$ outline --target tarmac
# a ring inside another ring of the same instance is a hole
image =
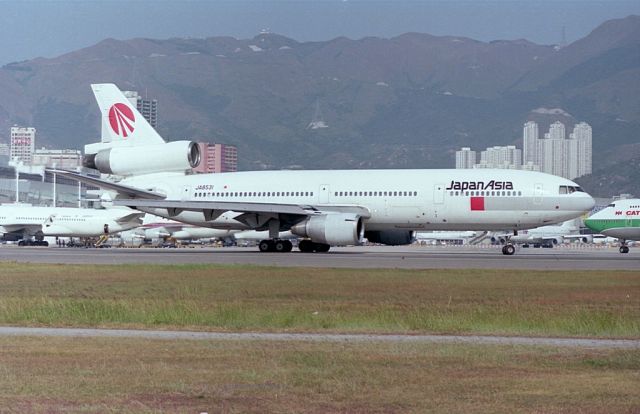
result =
[[[640,248],[632,247],[629,254],[620,254],[617,248],[579,245],[549,249],[541,248],[518,248],[514,256],[506,256],[502,254],[499,246],[366,246],[332,248],[329,253],[261,253],[254,247],[191,247],[171,249],[167,248],[101,248],[18,247],[14,245],[0,246],[0,261],[10,261],[22,263],[78,264],[239,264],[302,267],[369,268],[431,269],[436,268],[461,269],[489,269],[508,270],[512,269],[547,270],[640,270]]]

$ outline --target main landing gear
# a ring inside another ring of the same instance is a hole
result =
[[[18,242],[18,246],[37,246],[48,247],[49,245],[50,244],[46,241],[42,240],[21,240]]]
[[[327,252],[331,249],[329,244],[317,243],[313,242],[310,240],[301,240],[298,246],[301,252],[306,253],[320,252],[322,253]]]
[[[620,253],[625,254],[629,253],[629,249],[628,245],[627,245],[625,240],[621,240],[621,247],[620,245],[619,251]]]
[[[259,244],[259,248],[260,252],[291,252],[293,247],[292,243],[289,240],[271,239],[269,240],[262,240]]]

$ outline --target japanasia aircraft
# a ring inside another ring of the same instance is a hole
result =
[[[602,210],[594,214],[585,220],[585,225],[594,231],[610,237],[615,237],[621,240],[620,253],[629,253],[629,248],[626,242],[629,240],[640,241],[640,199],[624,199],[615,201]]]
[[[279,232],[288,231],[302,238],[298,246],[302,252],[327,252],[331,246],[358,244],[363,237],[374,243],[391,244],[409,244],[413,239],[413,231],[422,230],[520,230],[563,221],[579,216],[594,206],[594,199],[570,180],[538,172],[482,169],[474,170],[327,170],[305,171],[261,171],[209,174],[187,174],[200,160],[199,146],[189,141],[165,142],[114,84],[92,85],[102,116],[103,142],[85,146],[84,165],[111,177],[95,178],[72,172],[55,171],[59,174],[117,193],[113,203],[194,225],[222,229],[269,230],[269,238],[258,243],[261,251],[292,251],[291,241],[278,239]],[[509,242],[503,248],[504,255],[512,255],[516,249]]]

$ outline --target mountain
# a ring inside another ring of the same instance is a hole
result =
[[[521,144],[522,124],[532,118],[548,124],[558,119],[568,122],[587,121],[594,129],[594,176],[597,181],[599,168],[615,168],[626,147],[640,141],[640,17],[634,16],[603,23],[586,37],[567,46],[539,45],[523,40],[483,42],[461,37],[409,33],[389,39],[370,37],[357,40],[338,38],[322,42],[299,42],[276,34],[264,33],[250,39],[219,37],[203,39],[134,39],[123,41],[108,39],[93,46],[51,59],[41,58],[9,64],[0,69],[0,139],[14,123],[38,128],[38,146],[77,147],[96,140],[99,135],[99,115],[90,90],[90,83],[115,82],[122,90],[135,90],[159,101],[159,131],[165,138],[202,140],[238,145],[241,169],[280,168],[452,167],[456,148],[467,145],[479,150],[491,145]],[[309,128],[310,122],[320,115],[329,128]],[[607,185],[605,191],[618,192],[616,185]],[[557,113],[544,108],[558,108]]]

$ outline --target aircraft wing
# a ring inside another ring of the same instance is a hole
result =
[[[0,226],[0,233],[21,233],[25,234],[32,235],[42,230],[42,224],[22,224],[16,223],[14,224]]]
[[[140,224],[142,224],[142,220],[140,219],[147,213],[141,212],[135,212],[128,214],[118,218],[114,220],[120,224],[127,223],[137,219],[138,220]]]
[[[90,185],[115,191],[121,194],[132,198],[155,199],[165,199],[164,195],[150,191],[142,190],[137,188],[124,185],[101,179],[96,177],[92,177],[66,170],[57,170],[47,169],[46,171],[50,173],[59,175],[68,178],[83,182]]]

